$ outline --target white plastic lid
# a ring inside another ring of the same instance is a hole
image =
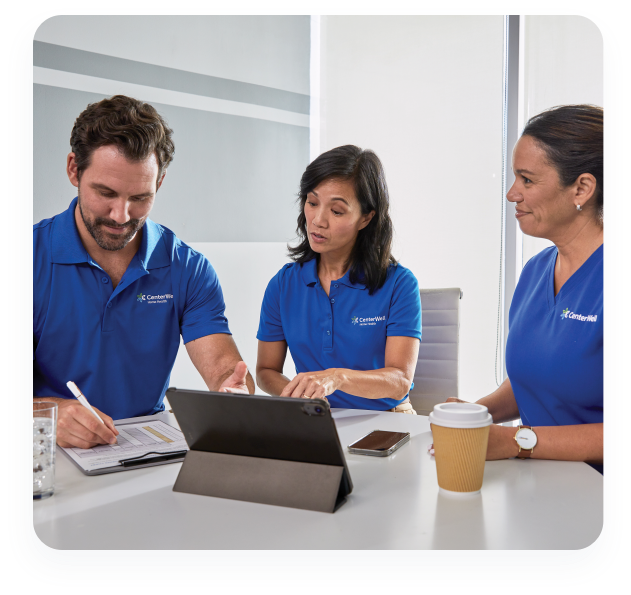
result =
[[[486,406],[480,405],[473,403],[465,403],[450,402],[435,405],[433,410],[429,417],[430,423],[440,426],[455,428],[472,428],[485,427],[492,424],[493,420]]]

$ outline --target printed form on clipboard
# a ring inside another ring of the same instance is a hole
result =
[[[143,467],[182,461],[188,448],[183,433],[178,429],[162,421],[130,421],[114,424],[119,432],[116,445],[101,445],[88,449],[60,447],[61,449],[84,474],[95,475]]]

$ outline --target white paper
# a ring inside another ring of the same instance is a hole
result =
[[[149,452],[157,452],[158,455],[147,455],[143,460],[149,462],[151,458],[163,453],[174,451],[189,450],[183,434],[180,430],[160,421],[146,421],[135,423],[124,423],[116,426],[119,432],[117,445],[100,445],[89,449],[73,448],[62,448],[85,472],[108,467],[120,466],[119,460],[136,457]]]

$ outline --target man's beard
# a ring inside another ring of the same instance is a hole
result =
[[[138,231],[143,227],[146,217],[142,219],[132,219],[122,226],[110,219],[98,217],[93,220],[86,218],[82,208],[80,192],[79,191],[78,202],[80,213],[87,230],[96,242],[99,247],[108,251],[118,251],[124,248],[133,238]],[[103,229],[103,225],[115,228],[125,228],[126,230],[124,234],[114,236]]]

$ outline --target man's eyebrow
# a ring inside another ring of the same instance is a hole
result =
[[[104,190],[110,192],[117,195],[116,191],[106,186],[106,185],[94,182],[90,184],[91,187],[95,189],[99,189]],[[146,192],[148,193],[144,193],[133,195],[135,197],[143,197],[141,198],[150,197],[154,195],[154,193],[152,192]]]
[[[94,182],[90,184],[91,187],[95,189],[101,189],[114,193],[116,192],[112,189],[103,184],[102,184]]]

